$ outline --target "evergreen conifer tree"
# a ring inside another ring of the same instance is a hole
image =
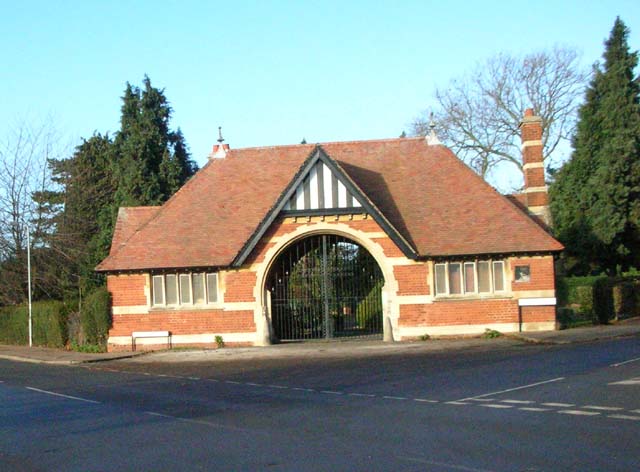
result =
[[[55,280],[54,296],[61,296],[69,290],[77,290],[79,280],[85,290],[99,282],[94,273],[94,267],[108,254],[118,207],[162,204],[197,171],[197,166],[190,158],[187,145],[180,129],[174,132],[169,127],[171,109],[163,91],[152,87],[149,77],[145,77],[143,90],[127,83],[122,100],[120,127],[113,140],[107,135],[96,134],[77,147],[70,159],[48,161],[52,177],[59,190],[40,191],[33,197],[38,206],[38,213],[42,220],[38,226],[46,233],[38,236],[50,250],[49,271]],[[59,264],[61,255],[66,263]]]
[[[60,189],[37,192],[33,197],[38,206],[38,214],[41,219],[39,227],[43,229],[43,234],[37,236],[42,240],[47,251],[41,251],[49,258],[40,262],[40,266],[47,266],[47,277],[52,280],[49,296],[62,296],[69,291],[77,291],[79,281],[84,289],[91,287],[96,280],[92,269],[107,252],[97,243],[102,236],[101,217],[113,203],[113,196],[116,183],[111,172],[112,150],[112,141],[108,135],[95,134],[91,138],[82,142],[76,149],[71,158],[50,160],[48,164],[52,174],[52,180]],[[60,264],[61,257],[65,264]]]
[[[152,86],[149,78],[145,76],[143,83],[144,88],[132,87],[128,82],[123,98],[121,128],[114,141],[116,171],[118,178],[118,185],[115,201],[117,207],[124,206],[157,205],[165,201],[195,173],[197,167],[190,157],[181,131],[172,132],[169,127],[169,123],[172,111],[163,91]]]
[[[605,46],[603,66],[595,65],[593,78],[586,92],[585,102],[579,112],[579,120],[573,142],[574,151],[569,162],[564,165],[551,188],[551,206],[557,235],[567,248],[567,253],[578,261],[574,269],[578,274],[601,268],[611,274],[639,264],[640,236],[640,83],[633,73],[638,61],[638,52],[630,52],[627,40],[629,31],[618,17]]]

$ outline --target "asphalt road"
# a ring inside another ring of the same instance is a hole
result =
[[[76,470],[80,471],[141,470],[310,470],[515,471],[635,471],[640,469],[640,338],[631,338],[605,342],[565,346],[518,346],[498,341],[467,350],[451,352],[398,353],[365,359],[339,355],[333,358],[224,360],[219,362],[159,363],[145,357],[122,361],[70,367],[0,361],[0,470]]]

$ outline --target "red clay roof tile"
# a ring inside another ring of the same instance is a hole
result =
[[[429,146],[421,137],[384,140],[326,143],[321,145],[327,154],[336,161],[398,231],[424,257],[485,254],[560,251],[562,246],[512,203],[486,183],[444,146]],[[106,271],[194,267],[227,267],[266,217],[316,145],[294,145],[231,150],[224,159],[212,159],[179,191],[133,233],[121,229],[124,223],[118,221],[112,252],[96,269]]]

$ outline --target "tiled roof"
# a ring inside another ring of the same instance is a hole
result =
[[[119,208],[118,214],[112,239],[110,254],[113,254],[119,250],[120,246],[126,242],[135,232],[151,219],[160,206],[149,206],[147,207],[123,207]]]
[[[327,143],[320,146],[349,176],[420,256],[442,256],[530,252],[551,252],[561,250],[561,245],[511,202],[488,185],[444,146],[430,146],[421,138],[400,138],[388,140]],[[213,159],[165,204],[138,227],[138,231],[125,240],[117,225],[112,252],[96,269],[105,271],[162,268],[228,266],[265,219],[314,149],[315,145],[284,146],[230,150],[224,159]]]

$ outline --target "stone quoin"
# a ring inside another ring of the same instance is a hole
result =
[[[507,332],[556,329],[554,258],[564,247],[547,232],[550,224],[542,155],[542,121],[528,109],[521,123],[525,185],[522,195],[502,196],[434,138],[410,138],[233,149],[219,139],[206,165],[161,207],[120,208],[109,255],[95,269],[107,275],[107,286],[112,298],[112,322],[107,347],[112,350],[147,349],[166,347],[165,340],[151,336],[132,340],[133,332],[170,332],[169,346],[263,345],[281,340],[370,335],[397,341],[429,336],[482,334],[487,328]]]

